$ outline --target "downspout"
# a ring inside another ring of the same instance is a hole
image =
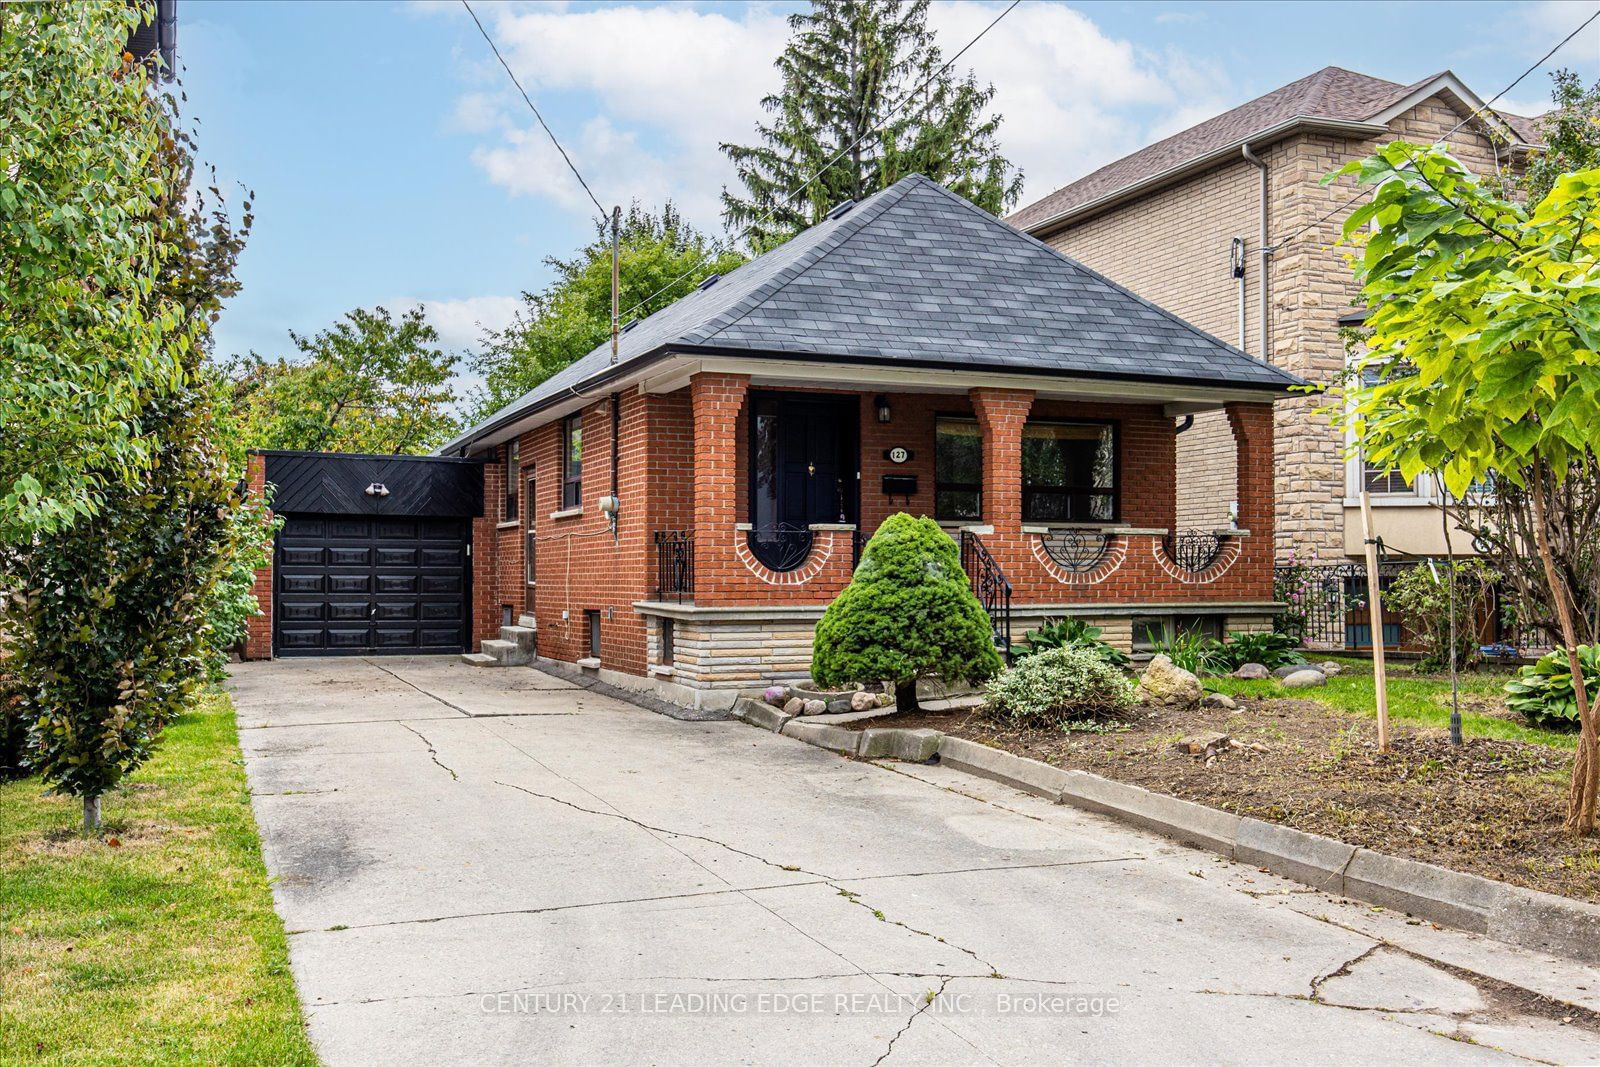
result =
[[[1259,329],[1260,336],[1258,358],[1272,363],[1269,347],[1269,268],[1272,251],[1268,243],[1268,216],[1269,194],[1267,165],[1252,150],[1247,142],[1241,146],[1244,159],[1258,168],[1260,177],[1259,208],[1259,239],[1261,262],[1261,276],[1259,286],[1260,316]]]

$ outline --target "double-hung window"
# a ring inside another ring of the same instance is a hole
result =
[[[568,509],[581,507],[582,497],[582,436],[581,413],[576,413],[567,417],[563,424],[562,507]]]
[[[1029,522],[1088,522],[1117,520],[1119,512],[1117,429],[1114,423],[1032,420],[1024,424],[1022,442],[1022,519]]]
[[[935,519],[946,521],[977,521],[982,517],[982,440],[979,426],[974,418],[938,417],[935,423]]]

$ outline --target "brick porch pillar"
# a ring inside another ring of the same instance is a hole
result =
[[[1244,543],[1240,569],[1248,573],[1250,582],[1261,599],[1270,599],[1272,591],[1272,566],[1275,554],[1274,533],[1274,422],[1272,405],[1260,403],[1227,403],[1225,410],[1236,444],[1237,470],[1238,526],[1250,532]]]
[[[969,394],[982,436],[983,476],[982,514],[984,523],[995,526],[996,537],[1013,538],[1020,536],[1021,514],[1021,443],[1023,427],[1034,399],[1034,393],[1030,391],[989,388],[973,388]]]
[[[247,634],[243,655],[245,660],[263,660],[272,659],[273,570],[270,557],[268,562],[255,572],[253,588],[261,613],[247,619]],[[253,452],[247,457],[246,480],[246,491],[249,496],[259,499],[264,498],[266,489],[265,468],[265,456]]]
[[[693,436],[694,596],[698,603],[712,602],[737,579],[733,569],[738,565],[732,549],[736,523],[742,520],[738,505],[741,496],[737,478],[739,441],[736,426],[749,389],[749,375],[703,372],[693,375],[690,382]]]

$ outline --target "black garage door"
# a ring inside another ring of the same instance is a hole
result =
[[[430,654],[464,652],[467,642],[468,566],[469,521],[462,518],[447,518],[288,514],[276,540],[274,568],[274,647],[277,655],[386,654]]]

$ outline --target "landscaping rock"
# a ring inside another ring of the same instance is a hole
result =
[[[1207,693],[1201,702],[1203,707],[1233,710],[1238,708],[1237,702],[1228,695],[1220,693]]]
[[[771,686],[764,691],[764,697],[767,703],[780,708],[784,706],[789,697],[787,688],[782,686]]]
[[[1198,704],[1203,694],[1200,681],[1193,673],[1178,667],[1166,655],[1158,654],[1152,658],[1139,682],[1138,693],[1142,702],[1148,705],[1164,708],[1186,708]]]
[[[1271,673],[1263,664],[1250,662],[1243,664],[1231,675],[1235,678],[1246,680],[1260,680],[1271,677]]]
[[[876,694],[877,703],[879,707],[887,707],[894,705],[894,697],[892,693],[888,692],[881,692]]]
[[[1304,670],[1313,669],[1304,664],[1284,664],[1272,670],[1271,675],[1281,680],[1292,674]]]
[[[1231,746],[1231,738],[1227,734],[1216,732],[1187,736],[1174,744],[1181,753],[1210,758],[1227,751]]]
[[[827,714],[844,714],[855,710],[852,697],[836,697],[825,701]]]
[[[1283,678],[1281,683],[1287,688],[1309,688],[1323,686],[1326,682],[1326,677],[1318,670],[1307,668],[1301,668]]]
[[[849,702],[850,711],[864,711],[874,709],[880,706],[877,695],[862,691],[851,695]]]
[[[798,697],[791,697],[785,703],[782,708],[784,713],[791,716],[797,716],[805,713],[805,701]]]
[[[817,715],[824,714],[828,709],[828,704],[824,701],[820,699],[810,699],[803,702],[803,710],[801,713],[805,715]]]
[[[1334,677],[1341,673],[1343,669],[1342,665],[1333,661],[1327,661],[1323,663],[1315,665],[1315,669],[1322,673],[1325,677]]]

